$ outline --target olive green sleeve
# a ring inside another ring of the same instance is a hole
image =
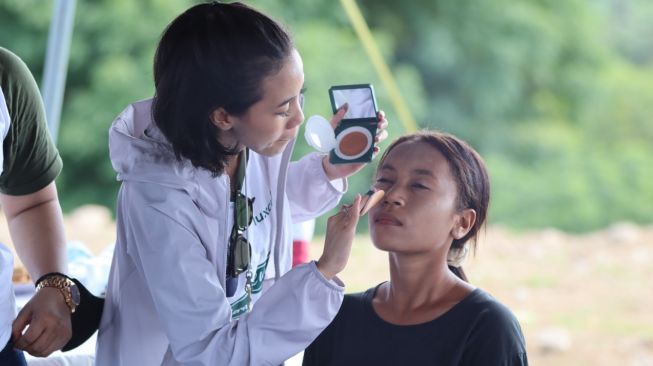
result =
[[[57,150],[48,132],[44,107],[38,87],[26,64],[15,55],[6,49],[0,48],[0,82],[5,98],[11,122],[8,133],[3,143],[4,162],[3,171],[0,177],[0,192],[11,195],[23,195],[33,193],[45,187],[55,179],[62,169],[62,162]]]

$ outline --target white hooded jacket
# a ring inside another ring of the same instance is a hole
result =
[[[151,121],[151,99],[132,104],[119,115],[110,129],[109,144],[112,164],[122,182],[117,204],[117,238],[103,315],[98,336],[96,366],[201,365],[278,365],[307,346],[334,318],[342,302],[344,289],[341,284],[325,279],[312,262],[292,269],[292,222],[316,217],[335,206],[341,197],[347,183],[342,180],[329,182],[321,164],[322,157],[312,153],[297,162],[289,163],[292,144],[281,154],[269,158],[250,152],[246,176],[249,185],[266,186],[270,193],[275,227],[270,230],[270,260],[274,265],[275,282],[256,302],[251,312],[233,321],[231,307],[224,291],[228,238],[231,230],[229,177],[225,174],[214,178],[207,170],[194,168],[188,160],[177,161],[168,142]]]

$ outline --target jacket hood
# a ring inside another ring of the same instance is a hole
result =
[[[152,99],[132,103],[114,120],[109,132],[109,143],[110,157],[113,168],[118,174],[116,178],[120,181],[132,181],[152,183],[168,187],[186,190],[190,193],[196,192],[198,176],[211,176],[210,172],[193,167],[189,160],[183,159],[179,160],[175,157],[172,146],[153,122],[151,113]]]

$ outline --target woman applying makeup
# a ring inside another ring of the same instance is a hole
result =
[[[314,218],[336,206],[347,187],[345,179],[363,168],[364,164],[331,165],[327,157],[313,153],[291,162],[294,141],[304,119],[303,104],[304,69],[302,59],[289,34],[278,22],[242,3],[214,2],[194,5],[179,16],[164,30],[154,58],[154,98],[132,103],[114,121],[109,133],[110,158],[122,184],[117,199],[117,238],[98,338],[96,366],[213,365],[278,365],[306,347],[332,320],[341,304],[345,287],[335,276],[344,269],[349,255],[358,215],[341,211],[329,220],[324,249],[319,260],[292,268],[292,223]],[[379,141],[385,138],[385,121],[379,112]],[[335,126],[347,110],[343,108],[331,120]],[[359,197],[351,207],[358,207]]]

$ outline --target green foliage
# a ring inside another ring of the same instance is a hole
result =
[[[642,65],[650,65],[653,61],[653,21],[653,3],[648,0],[598,0],[593,3],[602,14],[603,12],[605,36],[609,40],[612,47],[627,59],[635,64]]]
[[[520,228],[553,226],[572,231],[586,231],[620,220],[651,223],[653,195],[653,124],[649,122],[653,111],[653,24],[649,21],[653,8],[649,0],[526,0],[522,1],[418,0],[409,1],[359,0],[363,13],[409,107],[422,126],[451,132],[471,142],[486,158],[492,177],[492,200],[490,221]],[[118,185],[108,157],[107,139],[109,124],[128,103],[153,95],[151,64],[158,39],[166,24],[194,2],[106,0],[78,1],[59,142],[65,168],[57,183],[65,210],[87,202],[113,207]],[[260,0],[248,2],[282,21],[291,30],[304,61],[307,91],[306,118],[314,114],[331,115],[327,90],[330,85],[369,82],[374,84],[378,101],[390,122],[390,141],[404,132],[385,89],[357,38],[339,1]],[[22,56],[40,81],[53,2],[38,0],[6,0],[0,3],[0,44]],[[356,193],[366,191],[373,179],[374,162],[351,180],[346,202]],[[295,159],[311,150],[304,142],[302,129],[296,146]],[[323,217],[318,224],[318,233],[324,222]]]
[[[508,156],[491,154],[486,157],[493,185],[490,221],[520,228],[543,227],[554,226],[568,231],[581,232],[606,226],[613,222],[627,219],[642,224],[650,223],[653,211],[648,202],[653,199],[651,159],[653,148],[650,144],[626,143],[613,146],[602,144],[593,137],[564,124],[554,125],[541,121],[527,124],[518,129],[515,138],[520,142],[513,144]]]
[[[118,187],[108,154],[108,129],[112,121],[126,105],[136,100],[151,97],[153,88],[151,65],[157,41],[166,24],[189,4],[159,0],[137,1],[78,1],[77,4],[64,104],[58,141],[58,147],[64,162],[64,169],[57,182],[63,207],[68,210],[85,203],[96,203],[113,208]],[[50,1],[29,0],[9,2],[0,5],[0,14],[6,14],[7,18],[2,20],[2,45],[16,51],[27,62],[39,82],[47,43],[47,32],[52,10]]]

